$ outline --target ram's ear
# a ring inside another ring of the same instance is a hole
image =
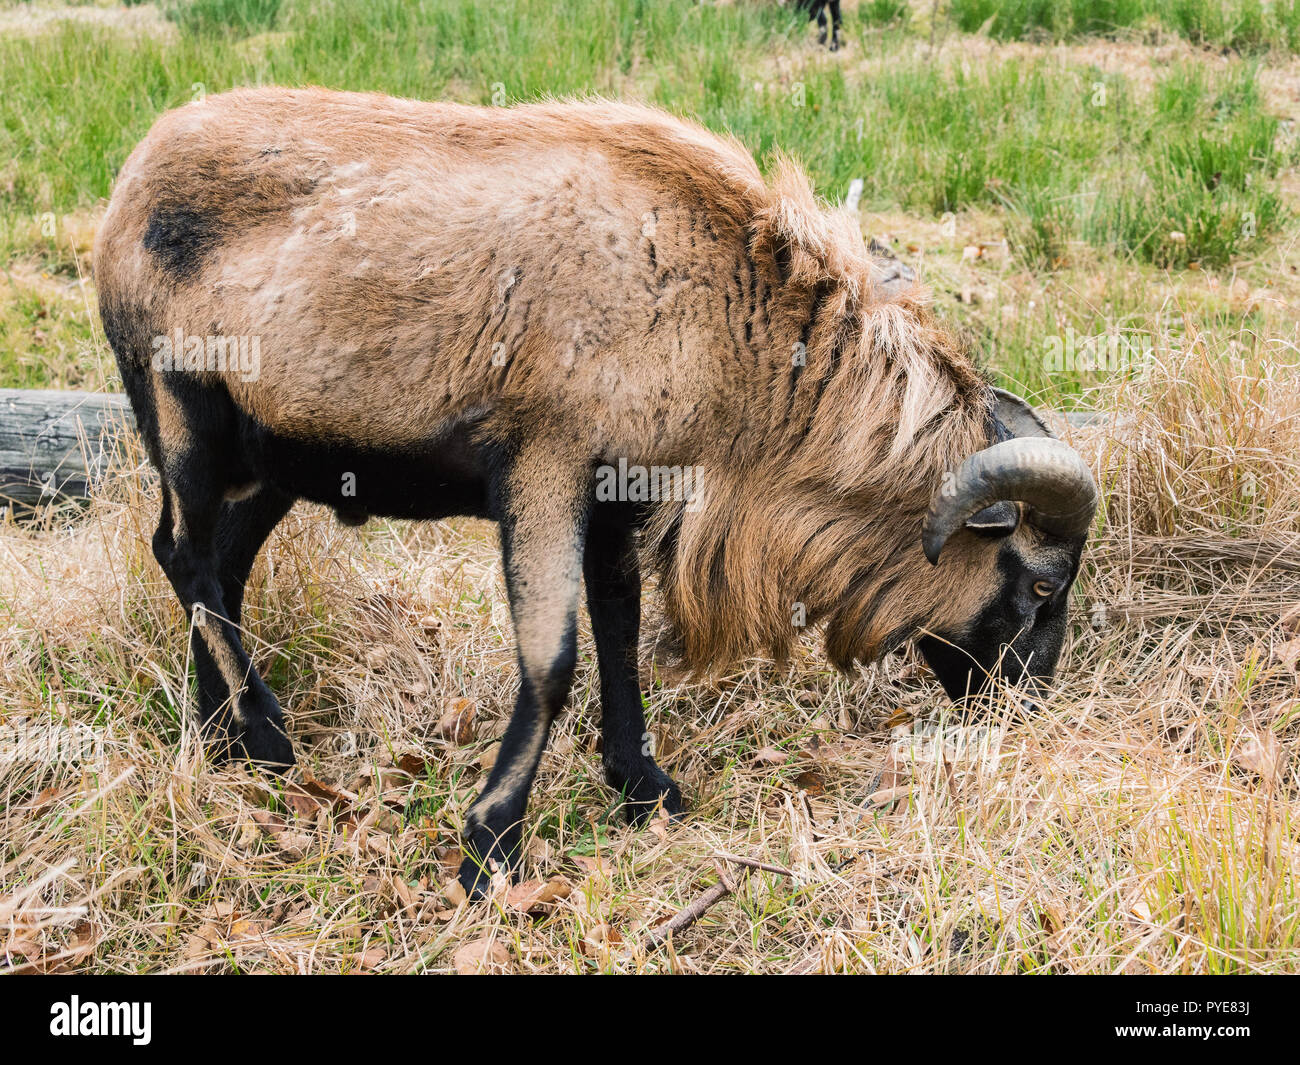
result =
[[[979,536],[992,539],[1006,537],[1015,532],[1020,523],[1020,509],[1015,503],[1008,501],[1000,501],[976,513],[965,521],[964,526]]]
[[[996,401],[994,415],[1014,437],[1054,437],[1054,435],[1033,408],[1022,398],[1002,389],[992,388]]]

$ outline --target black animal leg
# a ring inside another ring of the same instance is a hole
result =
[[[600,520],[598,507],[589,532],[584,559],[587,601],[596,645],[600,677],[603,738],[603,762],[607,779],[625,798],[624,814],[633,825],[642,821],[662,802],[665,810],[672,816],[683,810],[679,787],[655,764],[651,735],[646,731],[637,666],[641,584],[634,534],[628,522]]]
[[[488,782],[468,813],[464,830],[466,857],[460,869],[460,881],[473,898],[483,896],[495,869],[512,870],[519,860],[522,824],[529,793],[553,720],[567,699],[576,661],[576,617],[590,489],[590,472],[584,468],[567,477],[558,472],[553,451],[537,447],[504,463],[490,489],[500,526],[505,576],[516,637],[520,679],[519,694]]]

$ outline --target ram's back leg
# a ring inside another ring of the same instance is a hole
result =
[[[598,504],[594,509],[584,557],[586,593],[599,666],[603,739],[602,758],[607,780],[625,798],[624,814],[633,825],[642,821],[661,803],[670,816],[683,811],[679,787],[656,765],[643,711],[637,658],[639,639],[641,583],[633,526],[616,504]]]
[[[158,433],[156,445],[164,495],[162,517],[153,541],[154,553],[191,620],[191,648],[196,667],[200,719],[217,756],[243,757],[281,769],[294,761],[280,706],[257,672],[243,646],[238,628],[243,586],[258,548],[292,502],[273,489],[264,489],[241,501],[227,502],[227,494],[248,484],[251,475],[239,455],[236,411],[225,393],[180,373],[156,378],[154,388]]]

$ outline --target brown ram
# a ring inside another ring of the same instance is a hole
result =
[[[165,495],[153,551],[196,623],[193,638],[203,721],[226,751],[281,767],[294,761],[281,710],[239,641],[243,586],[260,545],[298,497],[332,505],[342,518],[474,515],[498,521],[522,681],[517,704],[486,787],[467,817],[465,886],[480,889],[483,865],[515,860],[529,788],[552,721],[572,684],[578,597],[584,580],[600,669],[605,771],[635,819],[656,806],[680,810],[679,790],[646,753],[636,665],[641,587],[637,538],[643,533],[686,664],[705,669],[760,651],[781,657],[804,624],[824,625],[830,659],[844,667],[915,639],[954,699],[982,690],[988,678],[1050,677],[1065,634],[1067,600],[1096,500],[1089,470],[1014,397],[995,392],[927,313],[919,288],[888,299],[872,287],[873,264],[852,218],[820,208],[800,171],[782,161],[769,185],[743,147],[654,109],[602,102],[487,109],[313,90],[249,89],[206,99],[163,115],[123,167],[94,252],[102,318]]]

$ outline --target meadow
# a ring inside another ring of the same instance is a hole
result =
[[[787,667],[756,660],[724,677],[681,679],[654,658],[655,596],[647,597],[645,702],[662,764],[682,784],[692,810],[683,823],[626,829],[600,771],[594,649],[584,627],[578,678],[533,790],[524,885],[475,906],[453,887],[462,817],[489,767],[518,683],[494,527],[469,521],[349,529],[303,506],[273,535],[248,587],[245,642],[287,710],[302,768],[287,783],[207,762],[191,721],[184,616],[148,549],[159,500],[131,439],[88,504],[0,525],[0,970],[320,972],[513,971],[1171,973],[1296,971],[1300,957],[1300,353],[1300,137],[1300,2],[1249,0],[864,0],[845,3],[844,49],[830,54],[796,11],[767,0],[527,0],[499,6],[456,0],[194,0],[164,5],[0,3],[0,388],[120,389],[95,309],[88,249],[117,167],[161,111],[239,84],[312,84],[489,105],[589,94],[645,100],[737,136],[766,167],[778,150],[800,160],[827,201],[843,202],[858,181],[861,229],[921,274],[940,314],[996,380],[1050,410],[1095,412],[1088,425],[1060,425],[1097,473],[1104,501],[1076,594],[1075,626],[1055,694],[1032,719],[1003,707],[978,720],[961,717],[910,653],[840,676],[810,641]],[[656,928],[724,878],[735,887],[696,923],[659,944]]]

